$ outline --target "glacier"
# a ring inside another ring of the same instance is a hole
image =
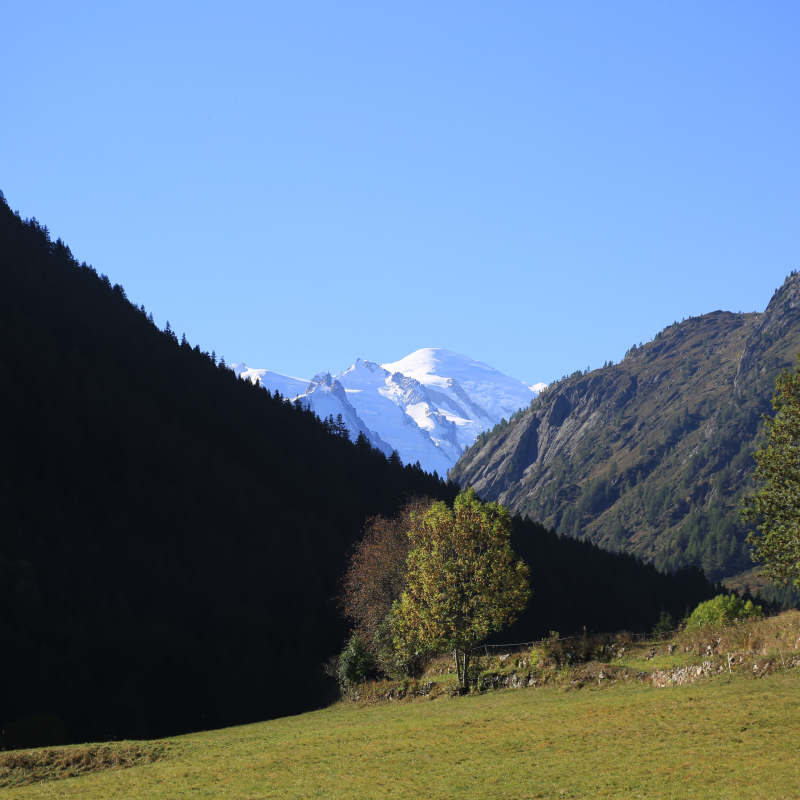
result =
[[[482,433],[529,404],[547,385],[543,383],[527,384],[475,359],[441,348],[423,348],[396,362],[380,364],[359,358],[349,368],[338,374],[322,372],[309,379],[287,376],[264,369],[251,369],[241,362],[231,365],[235,373],[293,400],[298,400],[322,418],[341,415],[352,440],[362,433],[387,456],[395,449],[404,463],[419,463],[423,469],[445,477],[463,452]]]

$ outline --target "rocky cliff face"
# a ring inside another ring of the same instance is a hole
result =
[[[764,313],[738,314],[718,311],[670,326],[648,343],[628,354],[623,362],[554,384],[505,430],[468,450],[449,474],[463,486],[473,485],[482,498],[494,500],[570,535],[586,537],[606,547],[630,551],[665,568],[697,563],[713,578],[751,580],[753,571],[738,514],[739,499],[748,486],[754,462],[750,456],[760,437],[761,413],[769,411],[775,376],[784,367],[793,366],[800,347],[800,276],[791,276],[777,292]]]
[[[765,313],[759,316],[748,335],[737,369],[734,385],[739,393],[765,373],[780,364],[794,364],[797,351],[797,332],[800,328],[800,276],[795,275],[788,279],[780,289],[776,291]]]

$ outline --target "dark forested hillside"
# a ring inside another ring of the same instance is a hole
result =
[[[128,301],[122,288],[74,259],[63,242],[52,243],[45,227],[14,214],[0,201],[0,697],[0,726],[6,747],[58,741],[157,736],[268,718],[318,706],[327,692],[320,665],[339,648],[347,632],[332,601],[349,550],[369,514],[392,513],[406,493],[452,498],[456,491],[418,469],[390,461],[363,442],[353,444],[308,413],[236,377],[199,348],[157,329],[145,312]]]
[[[321,664],[340,649],[348,633],[334,600],[349,552],[370,514],[392,515],[409,494],[453,500],[457,487],[375,451],[364,439],[352,444],[337,427],[237,377],[214,357],[169,330],[159,331],[146,311],[129,302],[122,287],[75,260],[63,242],[52,242],[46,228],[12,213],[0,194],[0,685],[0,747],[10,748],[73,741],[152,737],[253,721],[314,708],[332,696]],[[677,616],[715,591],[697,569],[664,576],[630,556],[612,554],[517,518],[513,545],[531,566],[534,600],[514,629],[502,635],[524,640],[558,629],[651,628],[663,608]]]
[[[578,632],[585,627],[589,633],[609,632],[625,629],[641,632],[650,631],[665,611],[677,622],[689,609],[723,591],[721,586],[712,586],[698,567],[681,568],[673,574],[663,572],[629,554],[609,552],[590,542],[559,535],[537,523],[516,515],[511,538],[514,551],[524,559],[531,569],[530,579],[534,594],[526,609],[512,627],[494,635],[490,641],[508,643],[534,640],[547,636],[553,629],[564,635]]]
[[[632,347],[622,363],[574,375],[553,385],[525,411],[468,450],[449,475],[463,486],[473,485],[483,499],[498,501],[567,535],[595,542],[610,550],[633,553],[666,570],[697,564],[714,580],[758,584],[738,512],[742,492],[751,490],[752,453],[760,441],[763,413],[769,411],[775,377],[782,368],[794,366],[800,347],[800,277],[792,274],[776,292],[765,313],[736,314],[719,311],[671,325],[646,344]]]

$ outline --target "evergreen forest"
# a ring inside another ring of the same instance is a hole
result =
[[[410,495],[452,501],[459,487],[374,450],[364,438],[352,443],[339,426],[234,375],[223,361],[167,326],[160,331],[144,307],[129,300],[123,287],[76,258],[35,219],[21,219],[0,194],[0,607],[0,726],[3,749],[73,742],[159,737],[268,719],[320,707],[336,696],[336,684],[322,667],[349,636],[335,599],[349,554],[371,515],[392,515]],[[696,567],[664,574],[630,555],[610,553],[516,517],[513,546],[531,567],[533,597],[528,611],[506,635],[527,641],[557,630],[651,628],[665,608],[677,616],[716,591]]]

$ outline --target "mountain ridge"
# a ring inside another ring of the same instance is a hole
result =
[[[713,580],[724,579],[732,585],[758,584],[738,513],[740,497],[749,489],[754,463],[750,455],[759,442],[763,413],[768,412],[776,374],[795,363],[794,354],[800,351],[800,279],[793,272],[773,296],[765,312],[745,314],[717,311],[669,325],[650,342],[631,348],[622,363],[575,375],[553,384],[507,428],[469,448],[450,474],[461,486],[473,485],[482,498],[498,501],[565,534],[585,538],[613,550],[625,550],[668,570],[690,563],[702,567]]]

